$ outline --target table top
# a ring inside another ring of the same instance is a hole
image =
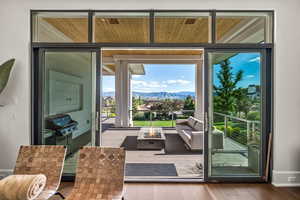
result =
[[[138,134],[138,136],[137,140],[165,140],[166,138],[162,128],[160,128],[144,127],[145,128],[141,128]],[[149,136],[149,133],[151,129],[155,132],[155,134],[159,133],[160,135],[160,137],[155,137],[155,136],[153,137]]]

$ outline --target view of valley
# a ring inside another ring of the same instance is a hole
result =
[[[232,138],[242,144],[246,144],[250,142],[249,134],[251,134],[251,141],[257,143],[259,139],[260,131],[260,71],[260,63],[259,54],[253,53],[240,53],[220,63],[214,65],[212,76],[213,80],[213,86],[212,91],[214,116],[212,116],[214,122],[213,127],[217,130],[223,131],[225,135]],[[174,127],[177,119],[184,119],[194,115],[195,109],[195,65],[162,65],[154,64],[152,65],[144,65],[145,71],[145,75],[133,75],[131,80],[132,90],[132,106],[131,113],[133,126],[144,127],[142,126]],[[111,86],[103,90],[103,104],[104,110],[103,114],[107,117],[115,117],[115,99],[114,84],[114,77],[106,77],[105,84]],[[173,79],[165,80],[165,74],[171,75]],[[168,69],[172,67],[171,71]]]

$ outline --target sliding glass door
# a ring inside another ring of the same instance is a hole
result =
[[[207,123],[206,132],[206,164],[206,178],[209,180],[222,180],[229,179],[233,180],[240,179],[255,179],[260,180],[264,174],[265,152],[266,130],[265,94],[266,72],[265,55],[264,51],[252,49],[250,50],[206,50],[205,56],[206,62],[206,119]]]
[[[63,145],[67,147],[67,152],[64,170],[64,174],[75,174],[78,152],[81,147],[87,145],[92,146],[97,144],[96,134],[99,130],[95,112],[100,102],[96,103],[96,73],[97,69],[96,60],[96,52],[81,50],[60,50],[42,49],[40,52],[40,72],[42,84],[40,88],[41,104],[41,127],[39,133],[39,144],[50,145]]]

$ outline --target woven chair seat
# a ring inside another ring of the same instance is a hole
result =
[[[66,152],[66,148],[63,146],[55,146],[34,145],[30,146],[21,146],[19,152],[13,174],[18,175],[25,175],[44,174],[47,178],[47,182],[43,192],[38,196],[37,200],[44,200],[48,199],[54,195],[57,191],[59,187],[61,179],[64,163]]]
[[[67,200],[83,200],[81,199],[90,200],[117,200],[122,199],[123,195],[124,177],[125,155],[125,150],[121,148],[84,147],[80,150],[76,174],[75,184],[71,194],[67,198]]]

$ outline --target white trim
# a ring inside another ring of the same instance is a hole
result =
[[[300,183],[293,183],[295,184],[291,183],[272,183],[273,186],[278,187],[300,187]]]
[[[202,120],[203,119],[204,107],[204,69],[204,63],[202,60],[202,62],[195,65],[195,115],[194,113],[195,118]]]
[[[273,173],[276,174],[300,174],[300,171],[281,171],[273,170]]]
[[[128,62],[126,61],[121,60],[117,62],[115,74],[115,90],[116,108],[116,112],[117,116],[116,117],[115,126],[120,127],[126,127],[130,126],[130,122],[129,115],[131,108],[131,100],[130,98],[131,94],[130,88],[131,90],[130,83],[130,74],[128,68]]]
[[[103,63],[102,68],[102,70],[104,70],[108,72],[108,73],[113,75],[114,73],[115,75],[115,71],[114,71],[105,65]]]
[[[277,187],[299,187],[300,185],[300,171],[283,171],[273,170],[272,185],[276,186]],[[295,178],[295,181],[289,181],[290,176]]]

